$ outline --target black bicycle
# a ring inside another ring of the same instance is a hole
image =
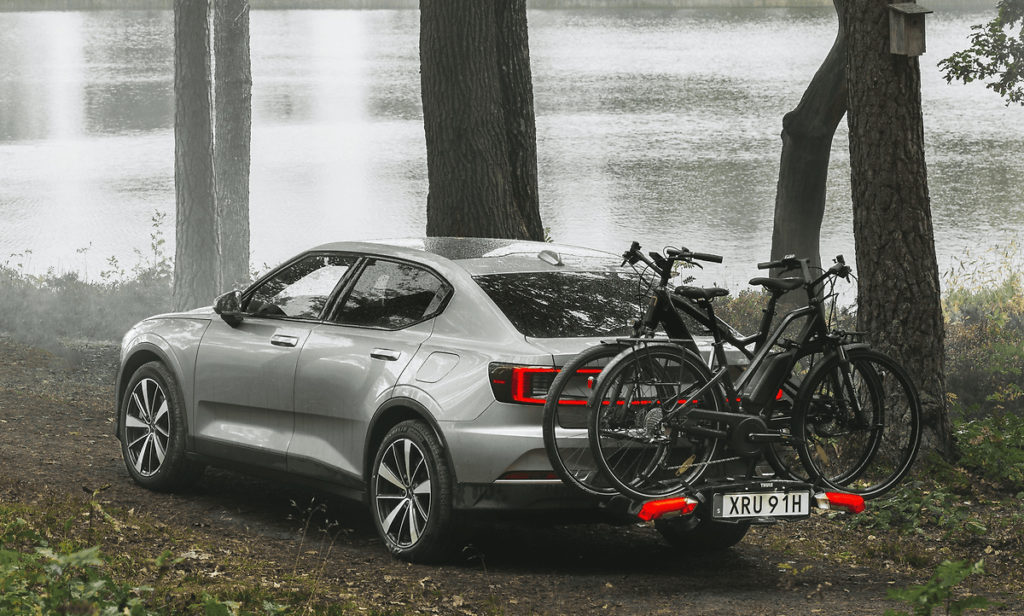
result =
[[[763,455],[779,477],[815,482],[827,488],[857,493],[867,498],[883,494],[907,474],[919,443],[919,401],[907,376],[890,358],[867,348],[855,335],[829,329],[825,306],[837,278],[849,277],[850,269],[841,261],[817,278],[812,278],[807,261],[790,257],[758,266],[800,270],[801,276],[778,279],[756,278],[750,282],[764,287],[771,295],[758,333],[746,338],[714,316],[712,299],[728,294],[722,288],[668,287],[675,262],[721,261],[721,257],[682,250],[644,256],[636,242],[624,256],[629,263],[646,263],[659,277],[643,317],[636,325],[633,338],[622,339],[587,350],[563,368],[549,390],[544,419],[545,442],[553,465],[565,481],[592,494],[622,493],[642,500],[677,493],[698,482],[710,466],[746,460],[749,477]],[[807,305],[787,313],[777,328],[771,327],[779,297],[802,286],[808,297]],[[700,358],[687,321],[707,328],[714,340],[710,363]],[[740,374],[726,362],[725,344],[738,348],[749,360],[749,366]],[[580,447],[581,429],[586,426],[590,447]],[[669,339],[653,338],[660,326]],[[783,336],[794,329],[799,330],[794,339]]]

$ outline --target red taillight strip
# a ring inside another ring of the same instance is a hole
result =
[[[842,509],[850,513],[855,514],[862,513],[865,509],[865,502],[863,497],[854,494],[834,492],[827,492],[825,493],[831,507]]]
[[[527,392],[527,387],[530,383],[529,379],[529,375],[533,374],[550,373],[558,373],[560,369],[550,368],[526,367],[515,367],[512,371],[511,383],[512,399],[514,402],[530,404],[545,404],[545,399],[531,397],[532,391]]]
[[[689,497],[678,497],[649,501],[644,503],[637,514],[639,518],[646,521],[650,521],[658,518],[670,513],[681,515],[689,515],[694,511],[699,502],[694,499]]]

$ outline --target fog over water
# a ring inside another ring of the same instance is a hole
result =
[[[834,40],[836,25],[832,9],[530,11],[530,39],[536,101],[542,216],[554,240],[620,252],[634,238],[651,248],[676,245],[726,254],[726,265],[709,267],[703,279],[739,287],[768,256],[780,149],[781,118],[796,102]],[[31,271],[76,270],[95,280],[111,255],[129,267],[148,249],[154,211],[168,215],[163,229],[173,256],[173,52],[171,12],[166,11],[0,12],[0,261],[29,249],[31,254],[9,259]],[[272,264],[314,244],[332,240],[423,235],[425,227],[426,167],[419,94],[417,11],[256,11],[252,12],[253,110],[251,201],[253,262]],[[986,12],[939,11],[928,17],[928,52],[921,60],[929,180],[941,268],[968,249],[978,254],[1023,235],[1024,213],[1024,108],[1010,107],[980,85],[946,85],[934,64],[965,44],[970,25],[990,19]],[[822,253],[853,255],[847,137],[844,120],[834,143]]]

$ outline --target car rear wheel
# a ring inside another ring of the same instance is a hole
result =
[[[696,553],[717,551],[727,549],[739,543],[747,532],[750,526],[750,522],[727,523],[704,518],[695,519],[686,517],[682,517],[666,520],[657,520],[654,525],[670,545],[676,548]]]
[[[171,491],[189,486],[200,477],[204,467],[186,458],[184,445],[186,432],[185,409],[180,392],[170,371],[161,362],[150,362],[137,369],[129,382],[122,405],[123,429],[121,441],[123,459],[130,476],[139,484],[152,490]]]
[[[435,562],[450,557],[459,546],[453,507],[453,477],[439,440],[430,427],[419,421],[409,420],[398,424],[386,434],[377,451],[370,480],[371,511],[377,531],[392,554],[405,560],[419,562]]]

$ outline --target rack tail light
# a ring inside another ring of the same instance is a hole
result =
[[[823,500],[820,493],[816,497],[822,505],[826,503],[828,506],[823,508],[845,511],[852,514],[858,514],[864,511],[866,507],[863,497],[855,494],[836,492],[825,492]]]
[[[645,521],[649,521],[668,516],[679,516],[692,514],[699,502],[691,497],[678,497],[648,501],[642,505],[637,515],[641,519]]]

